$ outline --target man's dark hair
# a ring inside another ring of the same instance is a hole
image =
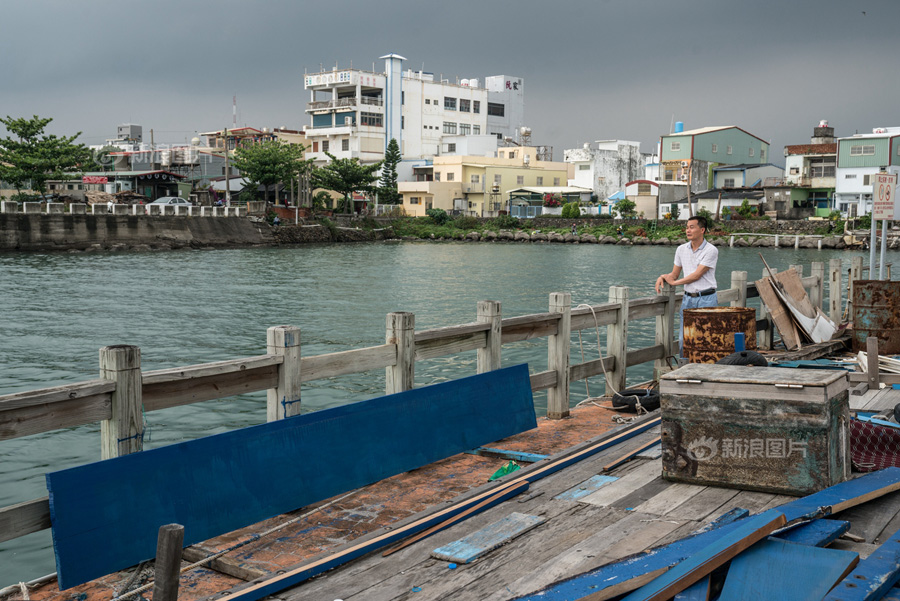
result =
[[[696,215],[689,218],[688,221],[695,220],[697,223],[697,225],[705,230],[708,230],[708,225],[707,220],[704,216]]]

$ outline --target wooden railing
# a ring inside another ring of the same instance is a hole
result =
[[[606,395],[626,387],[626,368],[653,361],[655,376],[670,370],[669,359],[677,353],[676,313],[682,300],[669,285],[660,296],[630,299],[628,287],[612,286],[607,303],[572,308],[570,293],[551,293],[548,312],[503,318],[499,301],[478,302],[475,322],[415,332],[414,314],[393,312],[386,317],[386,344],[316,356],[301,357],[300,328],[285,325],[268,328],[266,355],[189,366],[142,372],[138,346],[113,346],[100,349],[100,379],[0,396],[0,441],[91,423],[101,422],[101,455],[104,459],[143,450],[143,413],[264,390],[267,391],[267,421],[300,414],[301,385],[305,382],[380,369],[386,369],[386,395],[412,389],[415,362],[476,350],[478,374],[500,367],[502,345],[537,338],[548,338],[548,370],[530,374],[532,391],[548,390],[548,418],[559,419],[569,415],[569,383],[606,373]],[[0,508],[0,542],[51,527],[47,497]],[[827,279],[824,263],[813,263],[811,275],[801,280],[815,306],[822,307],[826,280],[830,295],[827,313],[837,322],[841,312],[841,260],[831,260]],[[572,333],[597,327],[606,326],[606,356],[574,365],[569,347]],[[731,288],[718,291],[718,303],[742,307],[757,294],[754,282],[748,282],[746,271],[731,273]],[[628,324],[648,317],[656,320],[655,345],[636,349],[628,349]],[[760,348],[771,348],[773,337],[772,321],[764,314],[757,322]],[[803,266],[790,266],[802,273]]]

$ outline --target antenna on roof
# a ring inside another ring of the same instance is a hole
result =
[[[673,112],[670,124],[670,134],[673,133],[674,133],[674,114]]]

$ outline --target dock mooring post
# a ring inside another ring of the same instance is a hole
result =
[[[396,345],[397,351],[397,359],[394,365],[386,367],[386,394],[392,394],[413,389],[414,375],[415,345],[415,315],[407,312],[396,312],[387,314],[386,321],[386,343]]]
[[[878,337],[867,337],[866,341],[867,365],[867,381],[869,390],[878,390],[880,386]]]
[[[829,299],[828,314],[830,319],[836,324],[840,324],[842,315],[841,309],[842,289],[842,260],[839,258],[829,260]]]
[[[501,368],[501,352],[502,334],[501,327],[502,319],[500,302],[486,300],[477,302],[477,315],[476,319],[478,323],[490,323],[491,327],[486,332],[486,343],[484,348],[477,349],[477,373],[483,373]]]
[[[629,307],[629,287],[612,286],[609,290],[609,302],[620,304],[620,308],[617,314],[616,322],[607,326],[607,356],[615,357],[615,363],[613,369],[607,370],[606,395],[611,396],[626,387],[627,337],[627,331]]]
[[[176,601],[178,597],[180,571],[183,553],[184,526],[178,524],[169,524],[159,527],[152,601]]]
[[[760,349],[770,350],[773,348],[774,338],[774,323],[771,317],[771,313],[766,309],[765,304],[761,302],[761,306],[766,324],[765,328],[759,332],[759,338],[758,345]],[[769,270],[765,269],[762,272],[762,279],[770,276]],[[777,274],[777,269],[771,268],[771,274],[773,275]],[[774,281],[772,285],[774,286]]]
[[[731,288],[738,290],[738,298],[730,302],[732,307],[746,307],[747,297],[747,271],[731,271]]]
[[[549,313],[561,313],[556,334],[551,334],[548,338],[548,369],[557,373],[557,381],[555,386],[548,389],[548,403],[547,416],[551,419],[561,419],[569,416],[569,380],[571,321],[571,294],[566,292],[550,293],[549,302]]]
[[[813,306],[821,310],[823,309],[824,287],[824,277],[825,269],[824,262],[812,262],[810,271],[812,276],[815,276],[817,280],[810,290],[809,294],[810,300]]]
[[[276,387],[267,390],[267,423],[289,417],[301,414],[301,331],[299,327],[288,325],[283,325],[267,328],[267,354],[272,355],[278,355],[283,357],[283,363],[277,367],[277,382]]]
[[[101,459],[107,459],[141,451],[143,446],[144,429],[143,424],[142,401],[141,355],[139,346],[117,345],[100,348],[99,353],[100,379],[115,381],[116,387],[111,396],[111,419],[101,421]]]
[[[654,361],[654,378],[658,379],[661,375],[670,371],[670,367],[668,359],[676,354],[674,341],[675,337],[674,317],[676,300],[675,289],[676,288],[664,282],[661,296],[667,297],[663,314],[656,316],[656,335],[655,344],[663,346],[664,352],[664,357]]]

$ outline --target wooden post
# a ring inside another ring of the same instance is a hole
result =
[[[557,386],[548,389],[548,405],[547,416],[551,419],[561,419],[569,416],[569,380],[571,321],[571,293],[550,293],[549,300],[549,313],[561,313],[556,334],[551,334],[548,338],[548,370],[557,372]]]
[[[814,307],[820,310],[823,310],[824,286],[824,281],[825,267],[824,262],[811,262],[811,275],[816,277],[817,281],[810,290],[810,300]]]
[[[796,264],[794,265],[790,265],[789,268],[795,270],[797,273],[799,278],[803,278],[803,265],[801,264]]]
[[[613,369],[607,371],[606,396],[612,396],[617,391],[624,389],[626,385],[627,335],[629,304],[629,287],[612,286],[609,290],[609,302],[620,304],[616,322],[607,326],[607,356],[615,357],[615,365]]]
[[[731,307],[746,307],[747,297],[747,271],[733,271],[731,274],[731,288],[739,290],[739,297],[731,302]]]
[[[502,320],[501,309],[501,303],[497,301],[478,301],[477,306],[477,323],[491,323],[491,329],[486,331],[486,343],[485,347],[477,350],[477,373],[483,373],[494,370],[499,369],[501,365],[501,345],[502,339],[501,324]]]
[[[800,238],[798,234],[796,237],[795,235],[794,247],[795,249],[799,249],[799,246]]]
[[[101,459],[107,459],[141,451],[144,433],[142,409],[142,382],[139,346],[117,345],[100,348],[100,379],[116,381],[116,389],[112,394],[110,419],[101,421]]]
[[[180,572],[183,550],[184,526],[177,524],[170,524],[159,527],[152,601],[176,601],[178,596]]]
[[[780,237],[779,234],[775,234],[775,238],[774,245],[775,248],[779,248],[779,241]]]
[[[662,296],[666,296],[667,298],[663,314],[656,317],[656,338],[655,342],[657,345],[662,344],[664,348],[664,358],[655,360],[654,369],[654,378],[657,379],[663,374],[669,371],[669,364],[667,359],[676,355],[678,350],[675,347],[675,321],[674,316],[676,300],[675,295],[675,288],[667,283],[663,284]]]
[[[267,390],[267,421],[269,422],[301,414],[301,335],[300,328],[289,325],[283,325],[267,328],[267,354],[272,355],[279,355],[283,357],[283,363],[278,367],[277,386]]]
[[[734,245],[734,235],[731,235],[729,238],[729,247],[733,247]]]
[[[847,307],[848,305],[848,315],[853,316],[853,306],[852,308],[854,289],[854,282],[863,279],[863,257],[852,257],[851,261],[849,289]]]
[[[840,324],[842,316],[841,306],[842,294],[842,259],[829,259],[829,305],[828,314],[830,319],[836,324]]]
[[[766,328],[760,332],[759,347],[763,349],[770,350],[772,349],[774,341],[774,324],[769,311],[761,300],[761,307],[763,308],[764,318],[767,322]],[[762,273],[762,278],[769,277],[769,270],[764,269]],[[777,269],[772,268],[771,271],[773,275],[777,273]]]
[[[879,365],[878,337],[867,337],[866,342],[867,364],[867,372],[868,390],[875,390],[879,389],[880,382]]]
[[[414,314],[406,312],[395,312],[387,315],[386,322],[386,343],[396,345],[397,351],[396,364],[386,367],[386,394],[392,394],[412,389],[414,380],[415,342],[415,319]]]

